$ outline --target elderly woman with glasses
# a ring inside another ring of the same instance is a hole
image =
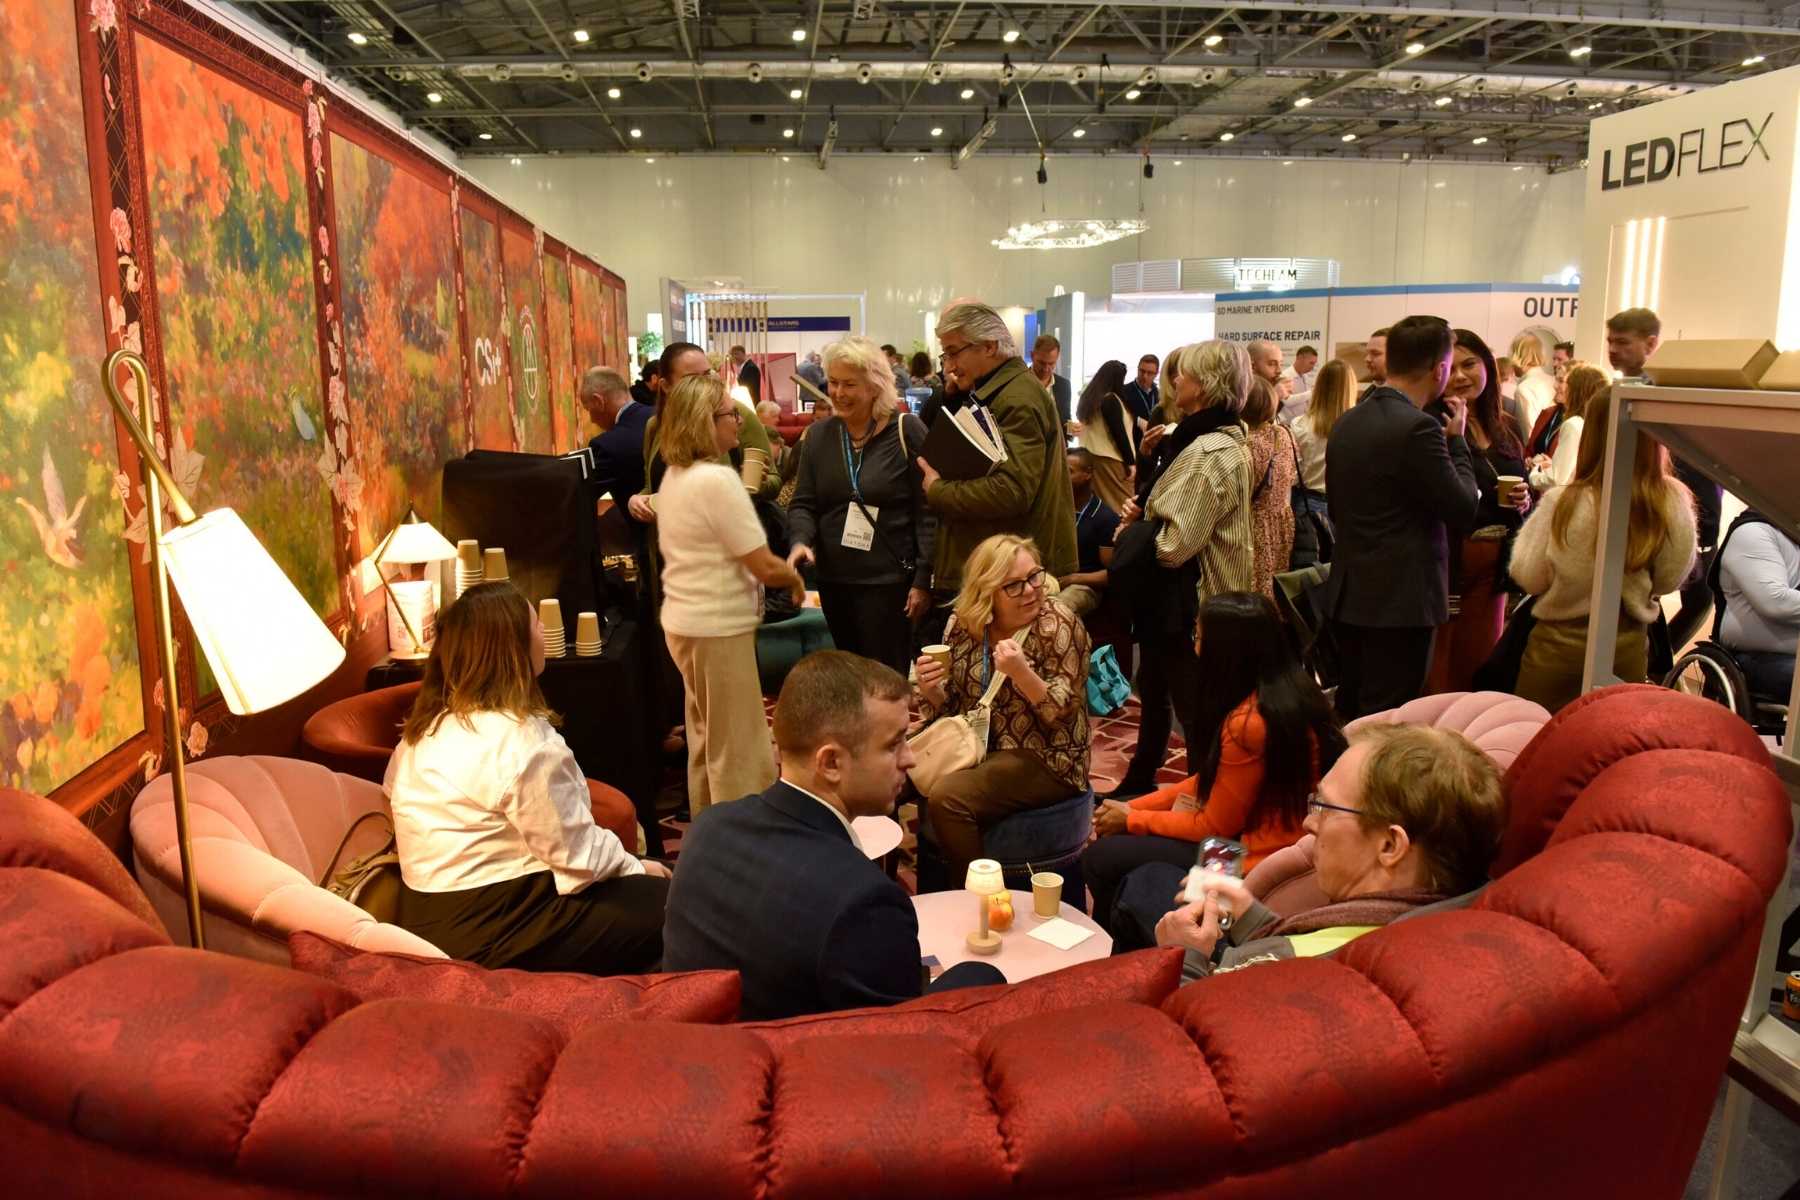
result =
[[[928,815],[954,881],[962,878],[970,861],[982,855],[982,830],[1007,815],[1064,801],[1086,790],[1089,758],[1086,682],[1090,641],[1081,621],[1045,595],[1047,575],[1035,543],[1017,535],[998,534],[981,541],[967,557],[946,638],[950,653],[948,669],[928,654],[916,660],[920,711],[926,721],[973,710],[996,675],[1001,681],[990,708],[988,753],[979,765],[945,775],[925,798]]]
[[[689,806],[695,815],[709,805],[764,791],[775,779],[774,761],[757,668],[755,638],[761,621],[764,586],[788,589],[797,605],[804,601],[804,586],[796,570],[769,548],[764,529],[736,472],[717,460],[737,447],[744,413],[715,375],[699,374],[681,379],[670,391],[664,409],[660,452],[669,467],[654,500],[663,563],[661,621],[667,646],[684,682]]]

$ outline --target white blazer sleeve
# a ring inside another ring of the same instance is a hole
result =
[[[528,849],[551,868],[559,894],[573,894],[595,881],[642,873],[642,864],[626,851],[616,835],[594,823],[587,783],[567,745],[555,736],[532,751],[517,779],[501,796],[502,811],[524,840]]]

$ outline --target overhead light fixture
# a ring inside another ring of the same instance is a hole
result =
[[[1592,46],[1586,43],[1573,47],[1569,51],[1569,56],[1573,59],[1581,59],[1592,53]]]
[[[1313,103],[1313,99],[1308,96],[1299,96],[1293,102],[1293,107],[1298,108],[1304,108],[1309,106]]]
[[[1441,108],[1449,106],[1453,101],[1453,97],[1448,95],[1444,95],[1436,98],[1433,102],[1435,107]]]
[[[369,40],[365,34],[356,30],[352,30],[347,34],[348,39],[353,45],[360,46],[367,45]]]
[[[935,125],[930,131],[932,137],[940,137],[943,133],[943,128]]]
[[[510,159],[510,164],[515,167],[522,166],[523,161],[521,157],[515,156]]]
[[[479,140],[487,141],[491,141],[493,137],[493,133],[484,131],[478,134]]]
[[[791,157],[788,155],[782,155],[781,159],[784,163],[791,162]]]
[[[645,158],[644,160],[647,165],[656,163],[656,160],[654,156],[650,156]]]
[[[1408,43],[1405,47],[1405,52],[1409,55],[1415,55],[1422,54],[1427,48],[1423,42],[1415,41]]]
[[[1750,67],[1762,64],[1766,61],[1766,56],[1761,54],[1755,54],[1744,59],[1741,64],[1745,67]]]
[[[607,95],[609,99],[617,100],[622,97],[622,91],[618,86],[608,87]]]
[[[640,139],[642,136],[642,130],[637,127],[632,127],[629,131],[629,136],[634,139]]]
[[[1230,142],[1234,140],[1236,136],[1234,132],[1227,130],[1220,134],[1219,139],[1222,142]]]
[[[1595,111],[1603,107],[1604,102],[1600,101],[1591,102],[1587,107],[1588,111]]]
[[[1358,135],[1353,132],[1343,134],[1340,140],[1345,143],[1353,142],[1357,140]]]
[[[1210,49],[1215,48],[1221,44],[1224,40],[1223,35],[1215,33],[1207,36],[1203,41],[1203,47]]]
[[[782,132],[782,137],[790,139],[795,136],[795,130],[791,127],[785,127]]]
[[[798,88],[794,88],[789,90],[789,96],[791,100],[798,101],[802,99],[803,95],[803,89]]]
[[[443,98],[441,93],[434,91],[426,93],[426,98],[428,102],[435,105],[441,103]]]
[[[963,88],[960,93],[960,98],[966,101],[974,97],[975,93],[973,88]]]
[[[1086,136],[1086,132],[1085,128],[1078,127],[1072,131],[1072,136],[1076,138],[1082,138]]]
[[[993,239],[991,244],[1002,250],[1041,249],[1073,249],[1088,248],[1144,233],[1148,223],[1137,219],[1043,219],[1009,227],[1004,238]]]
[[[1010,44],[1016,42],[1021,35],[1017,28],[1008,28],[1002,35],[1003,42]]]
[[[1471,144],[1478,146],[1487,144],[1489,140],[1487,136],[1480,135],[1473,138]]]
[[[801,27],[797,27],[792,30],[791,39],[796,43],[805,41],[807,37],[807,33],[805,29]]]
[[[1283,160],[1282,166],[1286,167],[1294,165],[1294,160],[1288,159],[1290,160]]]
[[[572,37],[575,42],[579,44],[585,44],[590,40],[590,36],[587,30],[583,28],[578,28],[572,31]]]
[[[1182,165],[1182,160],[1173,160],[1172,165],[1178,167]]]
[[[1141,90],[1135,87],[1126,91],[1125,95],[1125,99],[1129,101],[1134,101],[1140,98],[1142,94]]]

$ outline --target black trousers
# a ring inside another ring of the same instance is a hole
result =
[[[1082,859],[1083,877],[1093,898],[1093,919],[1112,935],[1114,931],[1115,904],[1119,887],[1128,874],[1149,863],[1162,863],[1177,867],[1183,874],[1196,863],[1199,846],[1193,842],[1163,836],[1119,834],[1100,838],[1087,848]]]
[[[825,619],[835,648],[876,660],[906,675],[912,656],[912,625],[904,609],[911,584],[907,582],[876,584],[845,584],[820,581],[819,590]]]
[[[453,892],[418,892],[402,883],[395,923],[436,945],[451,957],[492,969],[513,968],[535,971],[569,971],[600,975],[641,973],[657,970],[662,957],[662,926],[670,880],[637,874],[594,883],[570,895],[558,894],[552,874],[547,869],[512,880]]]
[[[1178,907],[1175,897],[1184,884],[1187,870],[1194,864],[1179,865],[1163,862],[1149,862],[1131,871],[1117,887],[1111,931],[1114,940],[1113,953],[1120,954],[1156,946],[1155,930],[1163,916]]]
[[[1395,708],[1424,694],[1432,653],[1435,629],[1431,627],[1375,627],[1354,625],[1333,620],[1333,629],[1340,661],[1340,680],[1336,698],[1336,710],[1343,721]]]
[[[1167,756],[1172,716],[1179,716],[1185,736],[1191,738],[1197,724],[1198,670],[1193,645],[1187,636],[1163,637],[1140,645],[1138,676],[1136,682],[1141,708],[1138,742],[1119,791],[1153,791],[1155,776]]]

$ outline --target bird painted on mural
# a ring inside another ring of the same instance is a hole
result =
[[[14,499],[29,512],[46,555],[56,564],[72,569],[82,565],[83,555],[76,541],[78,523],[88,499],[85,494],[79,499],[73,512],[68,512],[62,482],[47,445],[43,454],[42,477],[46,511],[42,511],[21,496]]]
[[[303,403],[299,391],[290,389],[286,396],[297,431],[302,439],[309,442],[315,439],[317,430]]]

